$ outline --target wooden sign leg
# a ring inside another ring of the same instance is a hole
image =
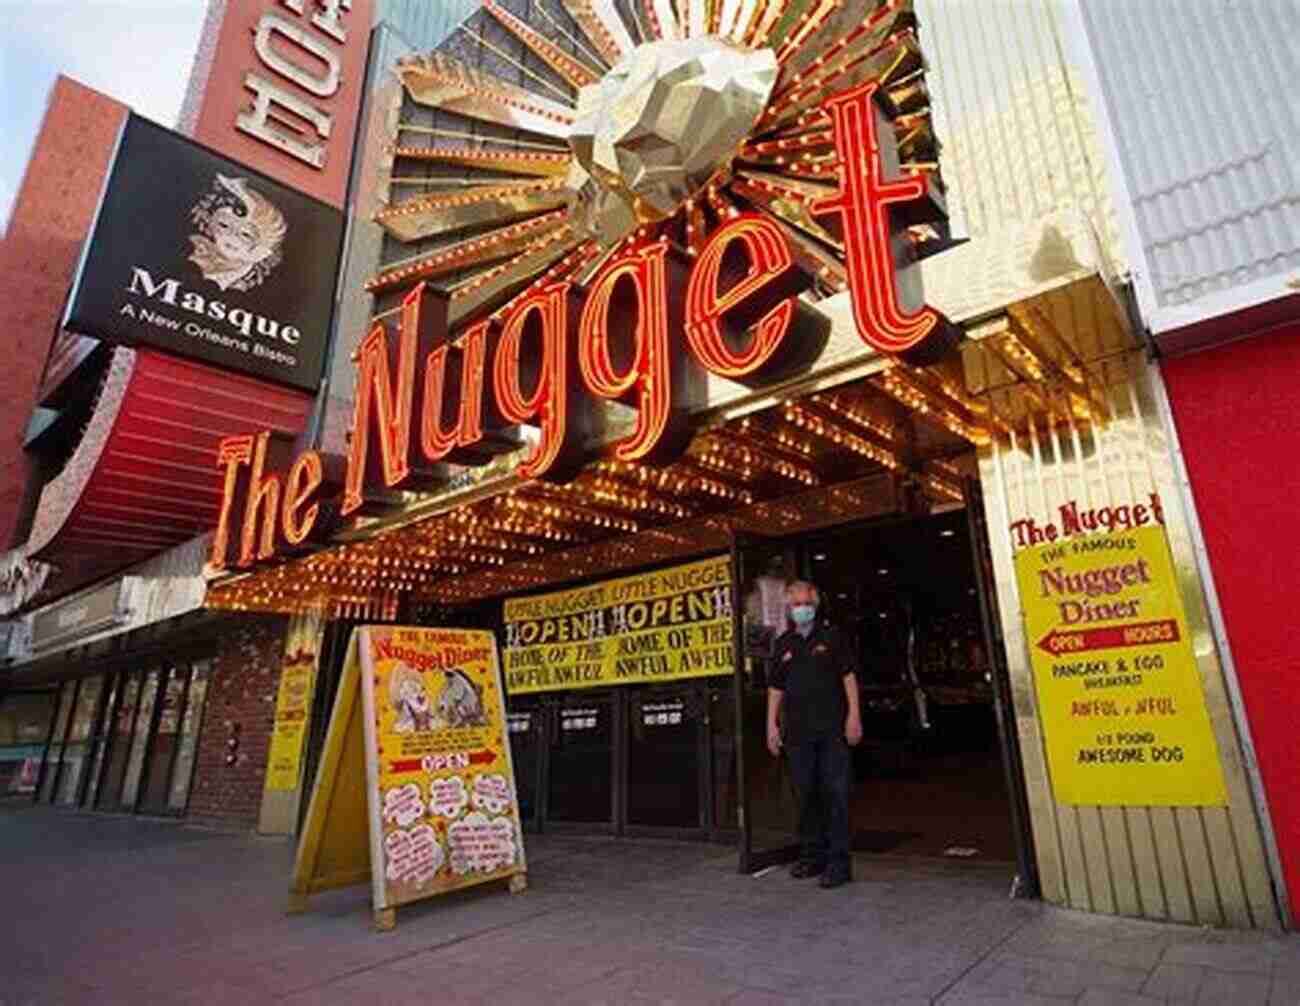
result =
[[[520,894],[526,891],[527,885],[526,872],[521,872],[510,877],[509,882],[509,890],[511,894]]]
[[[396,912],[394,908],[383,909],[375,910],[373,914],[373,925],[376,931],[385,932],[394,930],[396,926]]]

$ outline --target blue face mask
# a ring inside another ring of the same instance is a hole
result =
[[[815,620],[816,606],[811,604],[797,604],[791,606],[790,610],[792,619],[797,626],[806,626]]]

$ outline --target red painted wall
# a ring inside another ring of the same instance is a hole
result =
[[[1300,595],[1300,353],[1300,322],[1286,328],[1163,363],[1163,370],[1220,599],[1279,846],[1294,922],[1300,923],[1300,643],[1292,611]]]
[[[4,376],[0,383],[0,551],[11,547],[32,469],[22,444],[63,304],[95,212],[119,129],[128,111],[127,106],[61,75],[56,81],[0,249],[0,353],[4,360]]]

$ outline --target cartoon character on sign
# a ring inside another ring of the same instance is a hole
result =
[[[408,665],[399,663],[390,675],[389,684],[390,704],[398,716],[393,726],[393,732],[400,734],[429,731],[436,726],[432,704],[421,673]]]
[[[477,726],[485,726],[487,722],[483,707],[481,691],[464,672],[458,669],[444,671],[444,683],[438,699],[438,715],[448,725],[454,727]]]
[[[288,228],[282,212],[266,198],[248,185],[247,180],[217,174],[211,191],[201,199],[190,214],[200,233],[189,236],[194,249],[188,260],[198,266],[203,276],[221,289],[249,290],[261,284],[281,261],[283,244]]]

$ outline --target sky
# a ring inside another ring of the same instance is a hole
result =
[[[206,0],[0,0],[0,233],[7,227],[10,211],[43,115],[48,94],[58,72],[65,74],[130,106],[135,112],[172,127],[181,107],[207,5]]]

